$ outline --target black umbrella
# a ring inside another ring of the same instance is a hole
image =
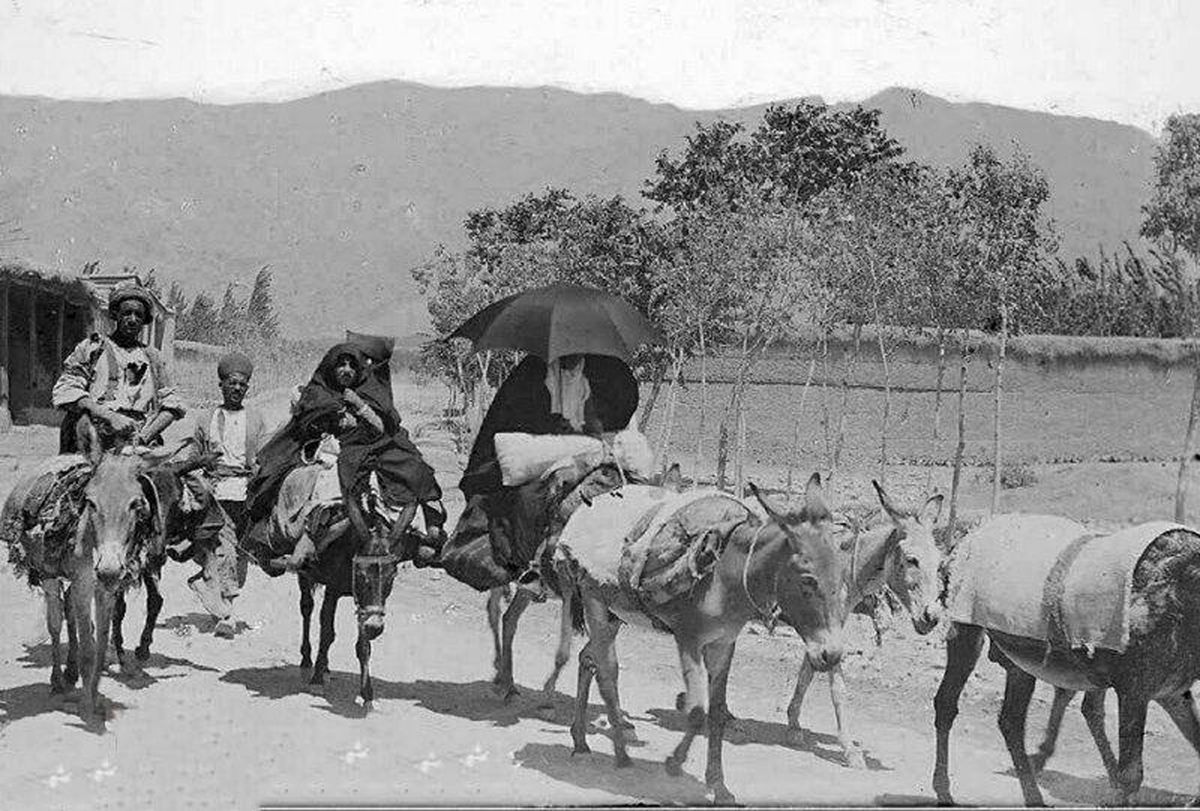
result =
[[[660,344],[664,342],[658,330],[632,306],[620,298],[596,289],[572,284],[558,283],[510,296],[494,303],[474,315],[447,337],[471,339],[477,352],[487,349],[518,349],[539,356],[548,362],[565,355],[574,354],[608,355],[630,362],[635,351],[643,344]]]

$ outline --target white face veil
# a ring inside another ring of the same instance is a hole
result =
[[[559,358],[547,364],[547,373],[545,383],[550,395],[551,405],[551,413],[559,413],[577,430],[582,430],[584,423],[584,406],[591,392],[589,383],[584,373],[584,363],[582,359],[573,369],[563,369]]]

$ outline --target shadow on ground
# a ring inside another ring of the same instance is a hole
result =
[[[44,681],[0,690],[0,727],[49,713],[61,713],[74,721],[71,725],[99,735],[105,731],[102,718],[85,724],[78,716],[80,688],[76,687],[66,694],[51,695],[48,678]],[[113,711],[122,711],[128,709],[125,704],[105,697],[102,688],[100,699],[105,709],[105,716],[110,718]]]
[[[805,729],[803,743],[795,743],[789,734],[789,729],[785,724],[738,717],[726,724],[725,743],[735,745],[755,744],[788,748],[808,753],[823,760],[849,768],[840,743],[835,735]],[[685,714],[675,709],[654,708],[646,712],[661,728],[683,734],[687,726]],[[874,771],[891,771],[888,767],[864,749],[864,756],[868,769]]]
[[[574,716],[575,699],[558,692],[547,693],[537,690],[526,689],[506,703],[499,696],[491,682],[482,680],[462,683],[426,680],[400,682],[372,677],[376,703],[393,700],[409,701],[434,713],[505,727],[527,720],[569,727]],[[365,713],[356,700],[359,676],[357,672],[332,671],[326,675],[326,683],[322,686],[309,684],[310,672],[293,665],[232,669],[218,679],[223,682],[242,686],[257,697],[276,700],[291,696],[323,695],[328,703],[322,709],[346,717],[362,717]],[[590,718],[602,713],[602,707],[594,704],[588,706]],[[642,746],[642,742],[630,737],[627,742],[630,747]],[[589,732],[601,732],[591,726]]]
[[[1075,776],[1051,769],[1047,769],[1038,775],[1038,783],[1044,793],[1064,802],[1087,805],[1096,805],[1106,802],[1111,792],[1107,777],[1102,776],[1087,778]],[[1144,785],[1134,798],[1137,805],[1157,807],[1182,806],[1191,801],[1192,797],[1153,787]],[[1005,775],[1016,779],[1015,773],[1010,769]]]
[[[588,754],[574,755],[571,747],[565,745],[533,743],[513,753],[513,761],[521,767],[539,772],[555,780],[582,788],[600,791],[641,802],[662,805],[706,805],[705,784],[687,773],[675,778],[667,774],[662,762],[632,757],[632,765],[626,768],[616,769],[611,754],[593,752]]]

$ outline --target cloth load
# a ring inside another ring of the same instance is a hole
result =
[[[615,587],[628,598],[642,604],[663,604],[685,593],[712,570],[734,525],[748,521],[758,522],[747,505],[724,492],[705,490],[678,493],[658,487],[631,485],[596,498],[590,507],[582,507],[572,515],[559,539],[556,554],[575,563],[601,586]]]
[[[1054,516],[1013,514],[993,517],[965,536],[956,550],[949,601],[950,619],[1017,636],[1045,641],[1059,647],[1124,651],[1129,641],[1129,612],[1134,570],[1148,546],[1165,533],[1181,529],[1199,537],[1192,529],[1170,522],[1149,522],[1108,534],[1091,533],[1080,523]]]
[[[621,431],[604,435],[600,438],[582,435],[561,434],[537,435],[520,432],[503,432],[495,434],[494,443],[503,484],[507,487],[518,486],[536,480],[577,459],[587,459],[599,464],[608,456],[632,477],[649,478],[654,472],[655,457],[648,441],[642,433],[632,426]]]
[[[0,519],[0,541],[9,548],[9,561],[16,575],[26,577],[31,586],[41,582],[39,572],[66,575],[65,562],[71,550],[82,506],[84,489],[91,475],[92,466],[82,455],[64,454],[46,459],[16,485],[7,498]]]

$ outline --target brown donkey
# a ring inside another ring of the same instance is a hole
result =
[[[1200,753],[1200,723],[1188,689],[1200,675],[1200,534],[1175,525],[1140,525],[1125,531],[1132,534],[1144,531],[1149,539],[1133,567],[1128,589],[1127,640],[1123,650],[1075,647],[1060,640],[1044,641],[958,620],[952,609],[945,672],[934,702],[938,752],[932,783],[940,803],[952,803],[949,775],[949,735],[957,712],[958,698],[981,653],[986,635],[989,642],[989,657],[1006,670],[1006,689],[998,721],[1028,806],[1040,806],[1044,803],[1025,744],[1025,722],[1037,678],[1070,691],[1086,690],[1089,726],[1094,734],[1103,727],[1102,692],[1110,688],[1117,693],[1119,717],[1119,754],[1109,776],[1114,788],[1113,804],[1126,805],[1140,788],[1143,777],[1142,748],[1148,702],[1155,701],[1164,708],[1192,746]],[[1035,528],[1013,539],[1016,565],[1024,565],[1021,549],[1043,542]],[[952,558],[950,581],[952,587],[968,578],[957,551]],[[1069,551],[1078,554],[1075,547],[1097,542],[1082,534]],[[1102,755],[1108,750],[1107,739],[1097,735]]]
[[[846,613],[844,571],[834,543],[832,517],[822,497],[820,476],[814,473],[806,489],[804,507],[797,513],[783,511],[750,485],[767,516],[765,523],[747,508],[745,516],[728,525],[710,528],[722,538],[713,568],[687,592],[662,604],[608,583],[602,583],[582,568],[577,558],[560,541],[558,561],[562,586],[572,588],[582,602],[588,640],[580,654],[575,718],[571,730],[577,754],[590,751],[586,740],[587,714],[592,678],[596,679],[608,712],[617,767],[629,765],[617,688],[618,669],[614,640],[620,624],[617,615],[647,617],[656,628],[670,632],[677,644],[686,689],[687,732],[666,762],[667,773],[680,775],[694,737],[707,729],[708,743],[706,782],[718,804],[735,801],[725,783],[722,762],[723,736],[728,717],[726,688],[737,637],[749,619],[766,617],[778,603],[802,634],[814,667],[823,672],[837,665],[842,655],[841,632]],[[786,571],[789,588],[780,589]]]

